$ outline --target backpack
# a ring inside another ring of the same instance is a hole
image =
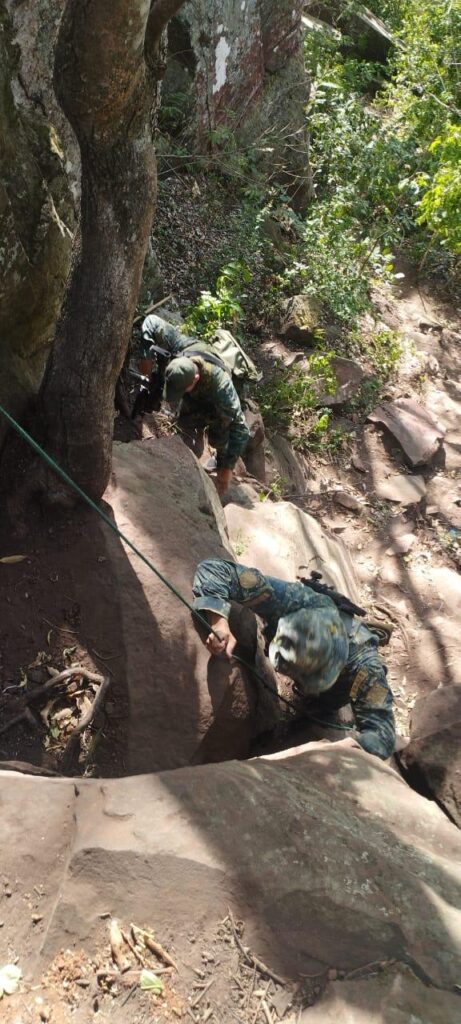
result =
[[[240,394],[247,384],[260,381],[262,376],[251,359],[243,349],[235,338],[227,329],[217,329],[212,337],[206,340],[199,339],[193,342],[182,350],[181,355],[190,356],[202,356],[205,360],[220,366],[229,373],[237,390]]]

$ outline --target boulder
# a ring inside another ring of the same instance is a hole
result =
[[[314,331],[321,323],[321,305],[315,298],[302,295],[296,295],[283,301],[280,325],[280,333],[287,339],[296,343],[311,343],[314,338]]]
[[[382,423],[399,442],[411,466],[425,465],[433,460],[437,454],[443,441],[445,432],[432,415],[427,409],[412,399],[402,398],[392,402],[384,402],[367,416],[371,422]]]
[[[423,792],[430,793],[457,825],[461,828],[461,681],[458,685],[444,686],[418,698],[411,716],[410,742],[401,755],[403,764],[410,774],[410,777]]]
[[[237,557],[245,564],[259,568],[263,572],[288,581],[295,579],[298,574],[308,576],[313,569],[321,572],[326,582],[348,596],[356,603],[360,604],[353,565],[347,548],[314,518],[288,502],[258,502],[251,508],[244,508],[237,504],[226,504],[225,515],[231,541],[234,546],[244,543],[244,551]]]
[[[378,497],[387,500],[399,503],[406,506],[419,503],[426,494],[426,486],[423,476],[400,474],[394,474],[375,482],[375,491]]]
[[[274,757],[202,766],[122,779],[43,779],[10,773],[1,774],[2,830],[1,870],[11,894],[2,905],[2,942],[19,961],[23,970],[33,981],[61,948],[83,948],[90,955],[105,948],[102,917],[110,913],[127,927],[131,921],[152,927],[158,940],[171,949],[180,968],[174,987],[181,988],[188,965],[200,967],[200,949],[207,949],[228,909],[245,922],[245,943],[275,971],[288,979],[315,974],[325,977],[327,970],[358,971],[376,961],[407,963],[427,982],[450,991],[459,983],[461,912],[461,835],[435,804],[414,793],[392,769],[357,749],[315,743]],[[39,890],[43,927],[35,928],[25,893],[35,901],[35,885]],[[230,987],[233,973],[213,965],[213,974]],[[200,936],[199,950],[189,939]],[[225,1006],[229,987],[220,994]],[[186,975],[186,997],[192,991]]]
[[[267,729],[273,724],[276,704],[261,720],[261,709],[254,677],[244,677],[234,664],[209,656],[192,621],[191,613],[140,558],[96,521],[114,580],[114,589],[106,598],[116,602],[120,635],[115,642],[124,655],[115,667],[124,674],[128,693],[128,729],[126,770],[133,773],[248,754],[252,737],[260,728]],[[114,445],[113,478],[105,498],[110,503],[116,524],[187,600],[192,601],[192,582],[197,562],[213,555],[231,558],[221,506],[214,486],[187,447],[176,437]],[[250,651],[254,650],[256,634],[254,618],[250,614],[241,625]]]
[[[309,192],[308,145],[305,110],[310,88],[303,60],[303,0],[244,0],[240,3],[226,0],[217,5],[208,0],[200,7],[188,0],[169,25],[169,53],[162,101],[164,109],[173,108],[180,94],[184,118],[183,128],[192,140],[192,145],[208,156],[211,147],[219,159],[220,147],[227,144],[231,135],[243,149],[252,151],[260,166],[286,184],[294,205],[302,206]],[[193,94],[192,110],[187,99]],[[297,139],[296,147],[292,146],[293,134]]]
[[[333,983],[315,1006],[302,1012],[298,1024],[458,1024],[460,1012],[459,994],[444,992],[426,985],[408,971],[394,968],[388,968],[377,976],[370,978],[354,979]],[[294,1024],[294,1019],[286,1018],[285,1024]]]
[[[324,406],[333,407],[344,403],[356,395],[365,376],[364,371],[360,364],[353,360],[338,356],[332,356],[330,363],[331,369],[336,378],[337,386],[335,391],[331,394],[327,393],[320,395],[316,404],[320,407]]]

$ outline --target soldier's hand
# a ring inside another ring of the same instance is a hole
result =
[[[236,645],[236,641],[230,630],[227,618],[216,616],[216,620],[212,622],[214,632],[209,634],[206,640],[206,646],[212,655],[216,655],[225,654],[230,657]]]

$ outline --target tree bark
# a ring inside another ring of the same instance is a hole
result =
[[[100,499],[110,476],[115,386],[127,348],[147,244],[155,210],[157,174],[150,122],[161,75],[161,37],[167,22],[183,0],[76,0],[68,0],[62,19],[55,54],[54,82],[58,99],[77,136],[81,153],[81,217],[67,290],[40,395],[40,406],[48,451],[93,499]],[[63,486],[50,474],[46,484],[51,497],[58,499]]]

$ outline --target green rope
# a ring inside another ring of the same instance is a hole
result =
[[[0,412],[7,421],[44,461],[53,471],[57,473],[72,490],[76,492],[81,499],[98,514],[105,523],[144,563],[178,599],[189,610],[196,620],[206,627],[207,631],[212,633],[220,640],[219,634],[212,628],[208,622],[156,567],[131,541],[102,510],[33,438],[0,404]],[[236,655],[232,655],[232,659],[240,664],[252,673],[271,694],[285,704],[293,711],[291,703],[278,693],[256,669],[244,659]]]

